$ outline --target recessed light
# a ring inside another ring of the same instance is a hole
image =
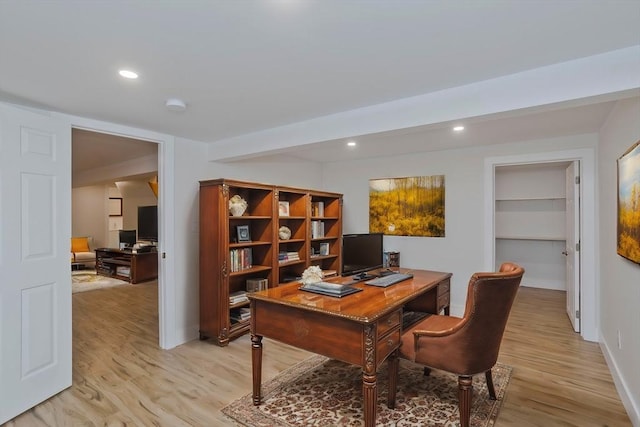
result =
[[[358,144],[354,141],[349,141],[348,143],[347,141],[347,146],[352,147],[354,147]]]
[[[122,69],[124,70],[119,70],[119,75],[125,78],[130,79],[136,79],[138,78],[138,74],[130,70],[126,70]]]
[[[453,127],[453,130],[457,132],[460,132],[464,130],[466,128],[463,126],[457,126]]]

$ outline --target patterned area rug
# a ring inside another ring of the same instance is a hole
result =
[[[117,279],[99,275],[98,276],[94,270],[80,270],[76,271],[72,271],[72,293],[82,292],[129,284],[128,282]]]
[[[223,413],[229,417],[238,425],[280,427],[303,426],[363,426],[362,395],[362,377],[360,368],[321,356],[314,356],[279,374],[275,379],[262,384],[263,403],[257,407],[253,405],[251,393],[221,409]],[[448,427],[459,426],[457,391],[457,376],[434,369],[428,377],[424,376],[422,367],[401,359],[398,380],[396,409],[392,410],[387,407],[387,364],[385,363],[378,374],[378,398],[376,426],[437,426]],[[475,376],[471,422],[472,427],[492,426],[498,414],[513,368],[499,363],[493,370],[494,384],[498,400],[489,400],[484,374]]]

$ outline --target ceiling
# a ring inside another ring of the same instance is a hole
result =
[[[363,1],[337,0],[311,1],[282,0],[210,1],[149,0],[88,2],[69,1],[1,0],[0,9],[0,100],[141,128],[210,143],[320,117],[481,81],[628,47],[640,45],[640,0],[529,1]],[[452,136],[446,123],[359,138],[360,147],[345,154],[354,158],[467,146],[488,141],[495,143],[597,131],[614,104],[610,100],[588,105],[557,106],[550,111],[517,112],[506,117],[493,117],[471,120],[466,133]],[[286,150],[292,158],[322,161],[333,158],[342,139]],[[187,105],[186,112],[177,113],[164,108],[167,98],[181,98]],[[134,69],[141,77],[135,81],[121,79],[116,72],[122,68]]]
[[[72,174],[77,175],[82,172],[91,171],[102,167],[119,165],[126,161],[151,156],[157,156],[157,144],[152,142],[142,141],[135,139],[125,137],[94,132],[82,129],[72,129]]]

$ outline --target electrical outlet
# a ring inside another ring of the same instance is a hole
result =
[[[622,341],[621,334],[620,330],[617,330],[617,337],[618,345],[618,349],[622,349]]]

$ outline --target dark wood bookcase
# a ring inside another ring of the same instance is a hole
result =
[[[269,288],[280,283],[297,279],[309,265],[319,265],[322,269],[339,271],[341,258],[342,210],[342,194],[316,191],[225,179],[200,181],[200,251],[199,255],[200,267],[200,339],[213,338],[218,345],[225,346],[230,340],[249,332],[250,318],[238,321],[232,313],[249,305],[248,301],[231,303],[230,295],[245,291],[247,279],[267,279]],[[247,210],[240,216],[230,215],[229,200],[236,194],[247,202]],[[324,237],[312,238],[311,221],[324,221]],[[323,202],[325,214],[312,216],[312,205],[316,202]],[[291,232],[289,238],[280,238],[279,231],[283,226]],[[326,255],[318,255],[320,243],[328,243]],[[279,254],[287,254],[290,259],[280,260]],[[240,226],[243,233],[237,232]]]

